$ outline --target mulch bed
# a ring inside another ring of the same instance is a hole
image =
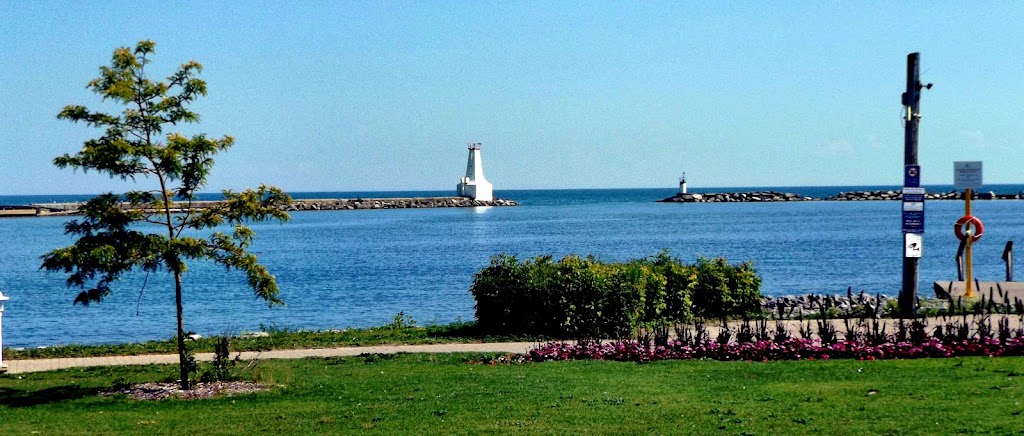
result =
[[[266,390],[270,387],[253,382],[233,381],[229,382],[221,381],[222,382],[196,383],[193,390],[181,390],[179,383],[145,383],[123,388],[106,390],[100,393],[101,396],[111,396],[117,394],[122,394],[132,399],[144,401],[174,398],[187,400],[212,398],[252,393]]]

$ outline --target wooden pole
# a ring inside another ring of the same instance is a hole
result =
[[[975,298],[973,286],[972,261],[972,241],[974,234],[978,229],[972,228],[972,224],[967,224],[968,229],[965,233],[966,237],[965,258],[966,281],[965,286],[965,298]],[[973,194],[971,188],[967,188],[965,194],[965,216],[972,216],[971,205],[971,199]]]
[[[1007,241],[1002,256],[1002,258],[1006,264],[1006,281],[1013,281],[1013,257],[1012,253],[1013,241]]]
[[[919,53],[908,53],[907,60],[907,74],[906,91],[902,96],[902,103],[906,107],[905,124],[905,136],[904,165],[918,165],[918,127],[920,118],[919,109],[920,91],[922,87],[919,80]],[[901,315],[906,318],[912,318],[916,316],[916,309],[918,290],[919,258],[915,257],[907,257],[905,248],[900,250],[903,254],[903,273],[902,287],[899,297],[899,304]],[[901,238],[901,245],[905,244],[905,238]]]
[[[966,239],[960,241],[957,252],[955,261],[957,265],[958,281],[964,281],[964,254],[966,246]]]

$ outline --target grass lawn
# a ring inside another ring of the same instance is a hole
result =
[[[0,434],[136,433],[141,434],[209,434],[266,432],[285,434],[374,432],[387,434],[434,433],[591,433],[860,434],[1015,433],[1024,429],[1024,358],[975,358],[868,361],[841,360],[755,363],[748,362],[672,361],[646,364],[588,361],[493,366],[466,364],[469,355],[418,354],[410,355],[264,361],[259,364],[259,381],[282,386],[270,392],[209,400],[142,402],[120,397],[102,398],[95,393],[115,382],[157,381],[175,376],[175,366],[107,367],[0,376]]]

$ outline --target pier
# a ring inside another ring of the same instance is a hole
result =
[[[0,206],[0,218],[7,217],[29,217],[59,215],[67,215],[77,210],[81,203],[52,203],[48,204],[13,206]]]

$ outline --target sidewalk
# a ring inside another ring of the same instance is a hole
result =
[[[311,349],[276,350],[257,352],[241,352],[241,359],[246,360],[257,358],[264,359],[296,359],[310,357],[356,356],[362,354],[427,353],[454,353],[458,352],[503,353],[525,353],[538,344],[531,342],[514,342],[512,343],[463,343],[420,345],[392,345]],[[178,364],[178,354],[155,354],[149,355],[46,359],[12,360],[4,360],[8,374],[26,373],[79,367],[159,364]],[[194,356],[199,361],[213,361],[213,353],[199,353]],[[239,353],[231,353],[232,358]]]
[[[504,342],[500,343],[461,343],[418,345],[392,345],[307,349],[276,350],[257,352],[241,352],[241,359],[295,359],[313,357],[356,356],[362,354],[426,353],[525,353],[540,344],[535,342]],[[25,373],[78,367],[157,364],[178,364],[178,354],[155,354],[150,355],[18,360],[3,360],[9,374]],[[797,320],[769,321],[762,327],[773,333],[780,326],[793,337],[800,337],[800,329],[817,333],[819,321],[807,319],[802,322]],[[983,316],[995,327],[1001,319],[1007,319],[1007,326],[1013,330],[1024,329],[1024,317],[1017,315],[992,314]],[[879,328],[889,335],[895,334],[898,329],[898,319],[879,319]],[[935,327],[948,321],[963,322],[963,317],[928,318],[927,332],[932,332]],[[845,337],[846,327],[842,319],[826,320],[840,337]],[[711,322],[705,326],[707,337],[714,340],[722,329],[721,324]],[[735,320],[727,322],[734,338],[743,325],[742,321]],[[213,353],[196,353],[197,361],[213,361]],[[974,315],[968,315],[966,319],[971,326],[979,319]],[[759,328],[755,322],[750,322],[749,326],[754,332]],[[851,326],[862,320],[850,319]],[[866,325],[857,329],[862,332]],[[874,320],[863,320],[868,324]],[[231,353],[232,358],[239,353]]]

